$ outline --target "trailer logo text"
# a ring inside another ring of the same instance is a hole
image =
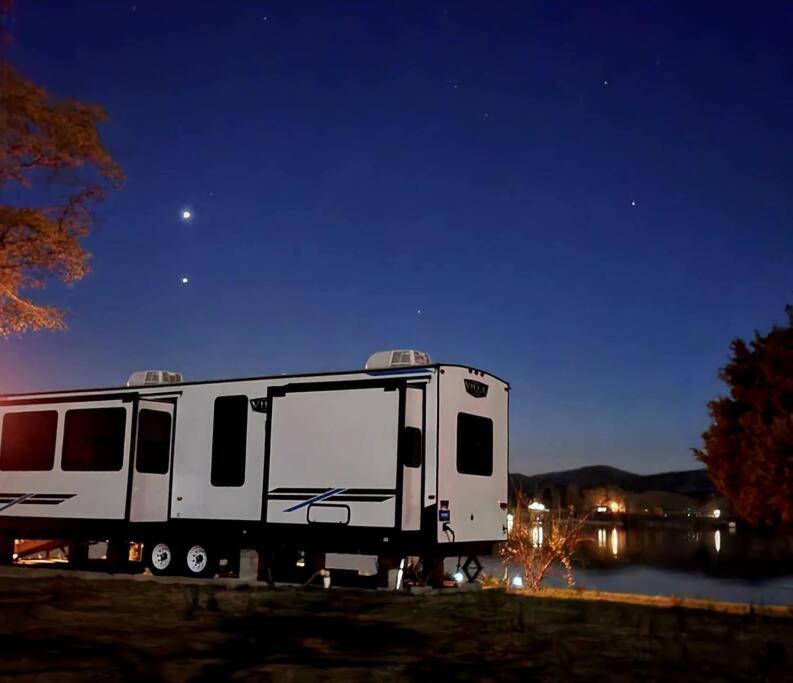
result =
[[[487,396],[489,386],[480,382],[468,379],[465,379],[464,382],[466,391],[468,393],[476,398],[482,398]]]

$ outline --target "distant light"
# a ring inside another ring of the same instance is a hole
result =
[[[189,278],[185,276],[181,278],[180,281],[182,284],[186,284],[189,282]]]
[[[181,216],[183,220],[188,221],[192,218],[192,211],[186,209],[182,211]]]
[[[616,501],[612,501],[610,504],[611,512],[616,513],[620,511],[620,505]]]
[[[729,528],[734,529],[736,528],[736,522],[732,521],[728,523]]]
[[[463,583],[465,580],[465,576],[462,571],[458,570],[453,574],[453,580],[457,583]]]
[[[528,505],[528,509],[536,511],[546,511],[547,507],[541,502],[537,501],[533,501]]]
[[[605,506],[601,505],[596,507],[596,512],[600,513],[604,513],[608,511],[608,508]]]
[[[619,540],[617,530],[615,526],[611,533],[611,548],[613,556],[616,557],[618,556],[619,546]]]
[[[719,553],[721,548],[721,534],[720,530],[717,529],[714,533],[714,546],[716,553]]]
[[[514,525],[514,515],[508,512],[507,517],[506,525],[507,527],[507,534],[511,533]]]
[[[521,576],[517,575],[512,578],[511,583],[512,587],[515,588],[522,588],[523,586],[523,580]]]
[[[720,517],[721,513],[720,509],[716,508],[718,509],[714,509],[712,513],[712,516],[717,519]]]

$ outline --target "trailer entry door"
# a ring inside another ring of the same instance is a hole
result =
[[[400,459],[402,467],[402,504],[401,529],[407,531],[415,531],[420,529],[422,508],[422,488],[424,453],[424,440],[423,436],[424,426],[424,392],[422,388],[408,387],[405,391],[405,415],[403,432],[400,437]]]
[[[171,472],[174,405],[169,403],[141,400],[138,407],[137,431],[133,475],[130,515],[130,522],[163,522],[168,520],[168,506]]]

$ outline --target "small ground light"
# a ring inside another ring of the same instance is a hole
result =
[[[457,570],[452,577],[456,583],[463,583],[465,579],[465,577],[462,571],[458,570]]]
[[[721,513],[720,509],[714,509],[712,513],[713,517],[717,519],[720,517]]]
[[[511,584],[513,588],[522,588],[523,586],[523,580],[521,576],[517,575],[512,578]]]

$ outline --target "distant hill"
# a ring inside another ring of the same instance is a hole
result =
[[[528,494],[546,487],[558,485],[575,485],[581,488],[601,487],[614,487],[636,493],[643,493],[649,491],[661,491],[696,496],[714,493],[715,489],[704,468],[691,470],[670,472],[648,475],[640,475],[608,466],[597,465],[575,469],[529,476],[515,473],[510,475],[510,490],[522,490]]]

